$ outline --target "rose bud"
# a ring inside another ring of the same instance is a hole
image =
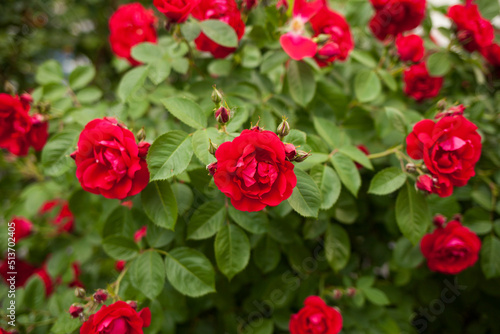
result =
[[[414,173],[416,172],[416,168],[415,164],[411,163],[408,163],[405,168],[406,170],[406,172],[410,173]]]
[[[349,297],[353,297],[355,296],[357,291],[356,290],[355,288],[351,287],[350,286],[347,290],[347,294]]]
[[[209,153],[215,156],[215,154],[218,148],[218,145],[214,143],[209,139],[209,147],[208,151],[211,152]]]
[[[108,297],[108,293],[105,290],[99,289],[94,293],[93,297],[94,301],[95,301],[98,303],[102,303],[106,301]]]
[[[332,295],[333,299],[338,300],[342,298],[343,294],[343,292],[342,291],[338,289],[334,289],[332,293]]]
[[[119,260],[115,262],[115,269],[119,272],[121,272],[124,268],[126,263],[127,262],[123,260]]]
[[[214,175],[217,169],[217,162],[214,162],[210,164],[206,167],[209,172],[211,176],[215,176]]]
[[[147,156],[149,148],[150,148],[151,144],[150,144],[146,142],[140,142],[138,145],[138,156],[142,158],[144,158]]]
[[[226,108],[222,106],[215,112],[215,118],[219,124],[223,125],[227,123],[230,119],[230,111]]]
[[[147,232],[147,226],[142,226],[140,229],[135,232],[134,236],[134,240],[137,244],[138,243],[146,236]]]
[[[214,104],[218,107],[222,100],[222,98],[221,94],[214,86],[214,89],[212,93],[211,98]]]
[[[81,288],[82,287],[77,287],[74,291],[74,293],[75,297],[80,298],[84,298],[86,297],[86,293],[85,289]]]
[[[26,93],[25,93],[20,96],[20,100],[23,105],[25,108],[32,104],[33,100],[32,96],[30,94]]]
[[[127,301],[126,303],[135,310],[137,310],[137,306],[138,306],[136,301]]]
[[[282,121],[277,128],[277,133],[281,140],[282,139],[289,134],[290,130],[290,126],[285,117],[284,116]]]
[[[436,214],[433,219],[433,223],[436,227],[441,228],[443,228],[446,223],[446,217],[440,214]]]
[[[417,189],[426,193],[432,193],[433,191],[434,180],[428,175],[426,173],[425,175],[421,175],[417,178],[416,183],[415,185]]]
[[[140,142],[144,141],[146,137],[146,135],[144,127],[143,127],[137,132],[136,137],[139,142]]]
[[[463,216],[462,215],[457,213],[458,214],[454,214],[452,218],[453,222],[454,221],[462,222],[463,218]]]
[[[71,316],[71,317],[75,318],[79,317],[79,316],[83,311],[84,310],[82,306],[78,304],[74,304],[70,306],[69,311],[68,311]]]
[[[296,155],[294,159],[295,162],[301,162],[305,160],[310,156],[311,156],[310,152],[306,152],[301,150],[298,150]]]
[[[285,147],[285,153],[287,160],[292,161],[293,161],[297,153],[295,146],[292,144],[288,143],[284,145]]]

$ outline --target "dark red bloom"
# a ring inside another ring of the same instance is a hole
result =
[[[143,327],[149,327],[151,320],[151,313],[149,308],[145,308],[138,312],[125,302],[121,301],[118,301],[108,306],[103,305],[97,313],[91,315],[87,321],[83,323],[82,327],[80,329],[80,334],[143,334]]]
[[[238,9],[235,0],[201,0],[200,4],[192,12],[193,17],[201,21],[212,19],[219,20],[229,25],[234,29],[239,41],[242,38],[245,30],[245,25],[241,18],[241,14]],[[202,33],[195,39],[195,43],[198,50],[209,52],[216,58],[224,58],[235,51],[237,49],[222,46],[214,42],[203,33]]]
[[[215,154],[217,161],[217,167],[214,177],[215,185],[228,197],[235,208],[241,211],[258,211],[268,206],[276,206],[290,197],[297,182],[293,164],[286,160],[285,146],[274,132],[261,130],[257,127],[250,130],[245,130],[231,142],[226,142],[220,145]]]
[[[498,44],[491,44],[481,49],[481,53],[486,60],[494,67],[500,67],[500,45]]]
[[[139,156],[139,147],[132,132],[119,124],[116,119],[107,118],[101,119],[96,119],[88,123],[80,135],[75,160],[77,166],[76,175],[83,189],[94,194],[100,194],[107,198],[123,199],[128,196],[132,196],[142,191],[147,185],[149,181],[149,173],[145,159]]]
[[[29,220],[23,217],[13,217],[11,221],[12,222],[14,223],[15,229],[15,235],[14,235],[16,243],[30,235],[32,233],[33,225]]]
[[[170,20],[170,22],[178,23],[182,23],[186,21],[189,15],[195,7],[199,4],[200,0],[154,0],[153,2],[154,6]]]
[[[142,158],[146,158],[151,144],[146,142],[140,142],[138,145],[138,151],[139,149],[138,156]]]
[[[81,313],[82,313],[84,309],[81,305],[76,304],[72,304],[74,305],[71,305],[68,311],[73,318],[78,318]]]
[[[457,274],[467,268],[474,265],[478,259],[478,254],[481,247],[481,242],[477,235],[457,221],[451,221],[443,228],[437,228],[432,234],[427,234],[422,238],[420,246],[422,253],[427,260],[427,263],[430,270],[452,275]]]
[[[96,302],[101,303],[102,303],[106,301],[108,297],[108,293],[105,291],[101,289],[99,289],[94,293],[93,297]]]
[[[470,52],[478,51],[492,43],[494,38],[494,30],[492,24],[487,20],[482,17],[476,4],[469,4],[467,5],[455,5],[450,7],[448,11],[448,15],[455,23],[457,37],[465,49]]]
[[[374,35],[380,40],[384,40],[389,36],[396,36],[401,33],[416,28],[422,21],[424,19],[426,6],[426,0],[370,0],[375,10],[375,14],[369,23],[369,26]]]
[[[443,77],[434,77],[430,76],[425,63],[420,63],[412,66],[404,72],[403,78],[405,83],[404,92],[409,96],[420,102],[422,100],[434,97],[438,95],[441,89],[443,82]]]
[[[27,282],[31,278],[35,275],[44,283],[45,288],[46,296],[50,295],[53,291],[53,285],[52,280],[48,274],[46,270],[45,266],[40,267],[36,267],[29,263],[19,259],[16,259],[15,267],[16,277],[15,283],[15,287],[23,287]],[[10,281],[6,281],[13,275],[7,273],[12,272],[12,270],[9,266],[8,262],[9,261],[5,260],[0,262],[0,274],[8,285],[10,285]]]
[[[399,35],[396,39],[396,45],[398,54],[401,60],[404,61],[419,62],[423,58],[425,50],[424,47],[424,42],[420,36],[413,34],[405,36]]]
[[[30,145],[37,151],[41,151],[45,145],[47,141],[48,137],[48,122],[46,122],[41,114],[34,114],[31,118],[31,122],[32,126],[27,136],[27,139]]]
[[[342,328],[343,319],[339,311],[336,309],[327,305],[319,296],[308,296],[304,302],[304,307],[297,313],[292,315],[289,324],[290,334],[336,334],[340,332]]]
[[[118,57],[126,58],[133,66],[141,64],[132,58],[131,54],[131,50],[134,46],[143,42],[157,43],[157,35],[155,26],[157,21],[152,10],[147,10],[139,3],[132,3],[120,6],[116,12],[114,12],[109,21],[110,36],[109,38],[112,50]]]
[[[73,230],[74,224],[74,217],[71,211],[70,211],[68,202],[65,200],[60,199],[56,199],[45,202],[39,210],[40,215],[45,215],[51,213],[53,216],[55,212],[57,214],[49,221],[55,226],[57,226],[58,233],[68,232],[69,233]]]
[[[226,108],[222,106],[221,107],[217,109],[214,116],[218,123],[222,124],[226,124],[229,121],[230,117],[230,111]]]

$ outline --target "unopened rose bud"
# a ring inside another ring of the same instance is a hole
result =
[[[436,214],[433,219],[433,223],[436,227],[441,228],[446,224],[446,217],[440,214]]]
[[[208,164],[206,168],[209,172],[211,176],[215,176],[214,175],[217,169],[217,162],[212,162],[214,163]]]
[[[282,121],[277,128],[277,133],[280,138],[281,139],[282,139],[289,134],[290,130],[290,126],[285,117],[284,116]]]
[[[79,287],[77,287],[74,291],[74,293],[75,297],[80,298],[85,298],[86,296],[86,292],[83,288]]]
[[[108,297],[108,293],[105,290],[99,289],[94,293],[93,297],[94,301],[95,301],[98,303],[102,303],[106,301]]]
[[[417,178],[416,183],[415,185],[417,189],[426,193],[432,193],[434,182],[432,178],[429,175],[425,174],[426,175],[421,175]]]
[[[208,148],[209,153],[215,156],[216,150],[218,149],[218,145],[214,143],[209,139],[209,150]]]
[[[20,96],[20,100],[23,105],[25,108],[29,107],[32,103],[33,102],[33,98],[30,94],[26,93],[24,93]]]
[[[139,142],[140,142],[144,141],[146,137],[146,135],[144,127],[143,127],[137,132],[136,137]]]
[[[72,318],[78,318],[81,313],[82,313],[84,309],[82,305],[78,304],[72,304],[69,309],[69,311],[68,311]]]
[[[353,287],[349,287],[347,290],[347,294],[349,297],[353,297],[355,296],[357,292],[355,288]]]
[[[211,98],[213,102],[218,107],[222,100],[222,94],[214,87],[213,87],[214,89],[212,93]]]
[[[295,146],[292,144],[288,143],[284,145],[285,149],[286,160],[293,161],[297,153]]]
[[[137,306],[138,306],[136,301],[127,301],[126,303],[130,306],[135,310],[137,310]]]
[[[450,107],[447,111],[447,112],[450,116],[454,116],[463,115],[465,110],[465,108],[462,104],[456,106]]]
[[[416,168],[415,164],[411,163],[407,163],[405,168],[406,170],[406,172],[410,173],[414,173],[416,172]]]
[[[436,105],[438,110],[440,111],[444,111],[446,109],[447,105],[446,99],[442,99],[438,101],[437,105]]]
[[[227,123],[229,121],[230,117],[230,111],[226,108],[223,106],[222,106],[218,108],[215,113],[215,118],[218,123],[223,125]]]
[[[311,156],[310,152],[306,152],[301,150],[299,150],[296,155],[293,161],[297,162],[301,162],[305,160],[310,156]]]
[[[453,214],[452,220],[455,221],[462,222],[463,218],[464,217],[460,214],[455,214],[454,216]]]
[[[115,269],[119,272],[120,272],[124,269],[126,262],[123,260],[119,260],[115,262]]]
[[[338,300],[342,298],[343,294],[343,292],[342,291],[338,289],[334,289],[332,293],[332,296],[334,300]]]

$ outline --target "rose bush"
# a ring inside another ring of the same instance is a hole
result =
[[[433,0],[313,1],[160,0],[132,1],[48,0],[42,5],[27,1],[2,3],[0,68],[0,226],[4,234],[0,237],[1,313],[0,328],[4,332],[39,334],[98,333],[225,333],[229,334],[314,333],[412,333],[489,334],[498,331],[496,299],[500,277],[500,163],[498,114],[500,79],[497,18],[500,8],[495,2],[479,0],[442,5]]]

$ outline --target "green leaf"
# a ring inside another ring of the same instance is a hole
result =
[[[361,185],[361,178],[359,172],[354,163],[350,158],[345,155],[341,153],[337,153],[332,156],[331,161],[342,182],[346,187],[353,195],[357,197],[357,194]]]
[[[315,94],[316,88],[316,83],[313,72],[310,66],[303,62],[296,61],[294,60],[290,60],[287,70],[287,79],[288,87],[291,96],[294,101],[300,105],[304,107],[312,100]]]
[[[158,180],[164,180],[181,173],[186,169],[193,155],[193,150],[191,140],[191,136],[184,132],[179,130],[174,130],[166,133],[157,138],[150,147],[147,158],[147,162],[151,177],[151,181]]]
[[[141,199],[143,208],[147,216],[157,225],[167,229],[174,230],[177,219],[177,206],[176,199],[168,181],[164,180],[165,181],[159,181],[151,182],[141,193]]]
[[[119,84],[118,89],[118,96],[122,102],[126,101],[143,86],[148,73],[147,66],[140,66],[132,69],[127,72],[122,78]]]
[[[198,297],[215,291],[215,273],[211,263],[203,254],[193,249],[185,247],[180,247],[169,252],[165,259],[166,273],[168,279],[174,288],[183,294],[192,297]]]
[[[169,75],[171,71],[171,66],[166,60],[162,59],[159,59],[155,61],[148,65],[148,76],[155,85],[158,85],[164,81]]]
[[[320,207],[323,211],[331,208],[335,203],[338,199],[341,191],[341,183],[339,178],[337,174],[331,167],[323,165],[315,165],[311,170],[311,176],[316,183],[320,191],[321,204]]]
[[[451,68],[452,64],[448,52],[437,52],[432,54],[431,54],[427,60],[427,66],[430,76],[443,76],[448,73]]]
[[[358,163],[363,166],[371,170],[373,170],[373,165],[372,165],[370,160],[365,153],[358,149],[357,147],[353,146],[344,146],[340,148],[339,147],[339,152],[342,153]]]
[[[180,25],[182,35],[185,37],[187,41],[193,41],[199,36],[201,32],[201,28],[197,21],[191,20],[188,21]]]
[[[384,83],[390,90],[394,92],[397,91],[398,85],[397,87],[397,82],[390,72],[387,71],[382,69],[378,69],[377,72]]]
[[[102,237],[106,238],[110,236],[121,236],[131,238],[138,227],[135,223],[132,215],[131,210],[123,206],[118,206],[108,215],[105,221],[102,231]]]
[[[407,179],[407,175],[398,167],[389,167],[377,173],[373,178],[370,184],[368,192],[369,193],[377,195],[386,195],[391,193],[402,187]]]
[[[269,319],[265,319],[259,318],[259,320],[256,320],[247,324],[243,331],[243,334],[272,334],[274,331],[274,324],[273,320]]]
[[[61,83],[63,80],[63,71],[60,63],[55,60],[50,60],[45,62],[40,66],[38,67],[35,78],[36,82],[42,85],[45,85],[51,83]]]
[[[484,240],[481,249],[481,267],[484,274],[487,279],[495,278],[500,276],[500,257],[498,256],[500,253],[500,239],[499,239],[493,235],[488,235]]]
[[[267,235],[262,238],[255,248],[253,257],[254,261],[257,266],[263,273],[267,273],[271,271],[276,268],[279,263],[281,256],[280,248],[278,243],[271,238],[271,237]]]
[[[82,89],[76,93],[76,97],[78,101],[82,104],[90,104],[94,102],[95,102],[101,98],[103,94],[101,90],[96,87],[91,86],[83,89]]]
[[[426,232],[431,220],[429,210],[427,204],[423,195],[416,192],[414,186],[407,182],[405,187],[401,189],[397,197],[395,211],[397,224],[403,235],[407,238],[414,244],[418,243]]]
[[[368,67],[374,68],[377,66],[377,62],[370,53],[366,52],[367,51],[356,50],[352,50],[350,54],[351,57],[358,62]]]
[[[118,236],[114,235],[106,238],[103,241],[103,248],[106,253],[113,258],[117,260],[129,260],[135,257],[139,253],[139,248],[137,244],[133,241],[129,239],[122,236]]]
[[[231,26],[224,22],[218,20],[211,19],[200,22],[201,31],[211,40],[217,44],[225,47],[234,48],[238,46],[238,37],[235,30]]]
[[[325,254],[328,262],[331,268],[336,272],[344,268],[347,264],[349,260],[351,251],[351,246],[349,237],[347,233],[340,225],[336,224],[329,224],[326,231],[324,244],[325,250]]]
[[[172,98],[162,99],[161,101],[168,111],[177,118],[186,124],[196,129],[206,128],[207,124],[207,119],[204,113],[198,104],[189,99],[178,97],[170,97]]]
[[[357,73],[354,82],[354,88],[355,94],[357,98],[360,102],[369,102],[374,100],[380,95],[381,91],[381,84],[380,80],[374,71],[368,70],[362,70]]]
[[[150,223],[147,228],[146,240],[149,246],[156,248],[160,248],[165,246],[171,243],[174,239],[176,235],[174,231],[168,230],[160,227],[155,224]]]
[[[393,253],[393,257],[394,261],[399,267],[409,269],[416,268],[421,264],[424,259],[420,249],[420,245],[413,245],[409,240],[402,236],[396,243]]]
[[[214,139],[219,135],[218,130],[214,128],[210,128],[206,129],[201,129],[195,132],[192,139],[193,149],[196,156],[203,164],[207,165],[211,163],[216,161],[215,157],[208,151],[209,145],[209,139]]]
[[[197,240],[206,239],[216,234],[223,225],[226,217],[226,210],[223,202],[210,201],[203,204],[194,212],[187,227],[187,239]]]
[[[265,74],[271,71],[281,65],[285,63],[289,58],[289,57],[284,51],[280,50],[275,50],[277,51],[270,51],[267,53],[265,55],[260,68],[260,72]]]
[[[69,84],[73,91],[83,88],[89,84],[94,78],[96,73],[95,68],[91,65],[84,66],[80,66],[74,69],[69,76]]]
[[[44,171],[45,174],[51,176],[60,176],[76,165],[73,159],[70,158],[70,154],[76,150],[77,141],[79,137],[79,132],[75,129],[69,128],[56,134],[50,138],[44,147],[41,156],[41,160]]]
[[[24,287],[24,297],[21,305],[25,305],[31,309],[35,310],[40,309],[44,306],[46,291],[45,286],[40,276],[36,275],[32,275]]]
[[[133,285],[149,299],[153,300],[162,292],[165,282],[165,267],[161,256],[156,251],[146,251],[137,257],[132,263],[130,269],[130,277]]]
[[[261,59],[262,57],[260,51],[260,49],[256,46],[252,44],[245,44],[245,45],[242,50],[242,58],[241,63],[242,67],[247,68],[253,68],[257,67],[261,63]]]
[[[154,62],[162,57],[162,51],[159,45],[148,42],[143,42],[132,47],[131,52],[132,58],[139,62],[148,64]]]
[[[50,331],[50,333],[55,334],[65,334],[72,333],[82,326],[82,324],[79,319],[75,318],[72,318],[69,314],[65,313],[67,314],[61,314],[58,316],[56,321],[52,327]]]
[[[343,145],[345,141],[345,133],[334,123],[324,118],[314,117],[313,121],[315,129],[320,137],[326,142],[330,148],[334,149],[339,147]]]
[[[172,191],[174,192],[177,204],[178,214],[181,215],[190,209],[192,205],[194,200],[194,196],[193,192],[189,186],[183,183],[173,183],[172,186]]]
[[[244,229],[251,233],[256,234],[261,234],[267,232],[269,223],[267,215],[263,211],[251,212],[246,212],[235,209],[231,204],[228,208],[229,215],[235,223]]]
[[[288,201],[292,208],[301,215],[307,217],[317,217],[321,201],[318,187],[310,175],[305,172],[301,170],[296,168],[294,171],[297,178],[297,184],[293,191],[291,196]]]
[[[242,271],[247,266],[250,256],[250,244],[247,236],[243,230],[237,226],[232,224],[225,224],[217,234],[214,245],[216,261],[219,268],[224,275],[230,280],[238,273]]]
[[[183,74],[187,74],[190,65],[189,64],[189,60],[185,58],[174,58],[173,60],[172,58],[171,65],[172,69],[178,73]]]
[[[383,306],[390,304],[389,300],[384,292],[376,288],[370,287],[368,287],[361,290],[362,292],[369,301],[376,305]]]

